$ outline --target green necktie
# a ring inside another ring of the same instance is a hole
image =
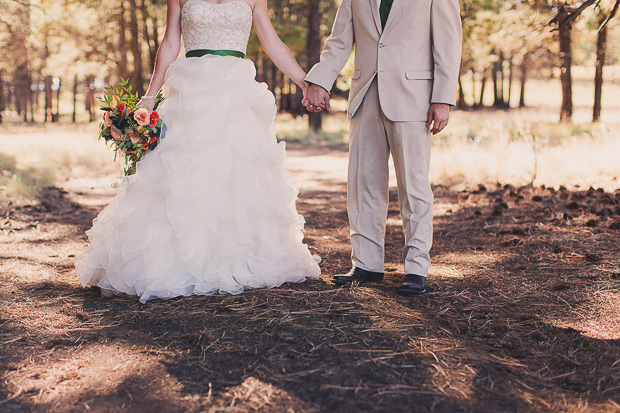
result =
[[[380,17],[382,25],[382,29],[384,29],[390,12],[390,10],[394,0],[381,0],[380,6],[379,9]]]

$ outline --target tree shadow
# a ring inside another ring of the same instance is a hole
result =
[[[55,187],[47,187],[42,189],[36,198],[36,203],[18,206],[14,210],[14,212],[31,220],[40,223],[55,223],[61,225],[74,227],[82,232],[89,228],[92,224],[92,221],[100,211],[100,208],[86,206],[73,201],[70,197],[68,192],[61,188]]]
[[[322,280],[246,292],[237,296],[219,295],[152,301],[144,305],[129,297],[100,298],[96,289],[83,289],[64,275],[56,281],[22,283],[7,279],[0,288],[0,296],[7,311],[0,313],[3,378],[0,395],[4,399],[18,395],[0,406],[8,410],[72,410],[86,405],[95,409],[194,411],[233,407],[241,411],[285,411],[289,409],[309,411],[478,411],[569,410],[585,407],[612,410],[620,394],[617,358],[620,340],[599,338],[565,323],[592,316],[582,309],[598,291],[620,287],[613,275],[613,260],[618,259],[617,232],[610,228],[619,218],[604,211],[606,193],[569,192],[527,187],[455,192],[436,186],[435,243],[428,295],[411,298],[396,295],[402,269],[400,249],[403,243],[395,191],[390,191],[389,225],[386,240],[386,281],[382,286],[333,288],[327,279],[339,269],[349,267],[349,246],[344,193],[327,191],[303,192],[297,207],[307,220],[306,237],[312,248],[324,258]],[[95,375],[109,378],[113,385],[97,390]],[[62,385],[73,390],[71,400],[53,394]],[[578,278],[584,272],[598,277]],[[67,218],[62,225],[77,225]]]

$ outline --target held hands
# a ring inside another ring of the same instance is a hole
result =
[[[320,112],[324,109],[330,112],[330,99],[329,92],[322,87],[315,84],[311,84],[308,89],[304,91],[304,97],[302,101],[302,105],[304,105],[309,112]]]
[[[448,122],[450,112],[448,104],[438,103],[433,103],[429,109],[426,124],[427,130],[429,127],[432,134],[436,134],[444,129]]]
[[[330,93],[320,86],[312,83],[307,89],[304,89],[304,96],[302,103],[307,109],[310,112],[320,112],[324,109],[330,112]],[[448,104],[437,103],[433,103],[429,110],[426,123],[426,127],[429,128],[431,133],[436,134],[445,128],[448,122],[450,112]]]

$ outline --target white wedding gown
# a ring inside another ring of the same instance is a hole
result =
[[[97,216],[88,232],[89,248],[74,261],[83,286],[99,286],[104,295],[123,293],[139,296],[140,301],[196,294],[228,293],[237,294],[248,288],[276,287],[286,282],[299,282],[319,276],[318,257],[313,257],[303,241],[304,218],[296,212],[297,191],[287,183],[285,165],[285,143],[276,141],[274,122],[276,111],[275,99],[265,84],[256,82],[254,65],[250,60],[229,56],[206,55],[202,57],[181,58],[172,63],[166,72],[164,90],[165,100],[158,111],[166,126],[166,134],[157,148],[137,164],[137,174],[121,180],[116,198]],[[245,53],[252,24],[252,7],[240,0],[219,4],[208,3],[204,0],[187,0],[181,8],[181,27],[186,50],[202,49],[233,50]]]

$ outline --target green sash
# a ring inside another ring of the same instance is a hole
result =
[[[209,54],[213,55],[226,56],[232,56],[240,58],[244,58],[245,54],[239,51],[231,50],[219,50],[199,49],[191,50],[186,53],[186,57],[200,57]]]

